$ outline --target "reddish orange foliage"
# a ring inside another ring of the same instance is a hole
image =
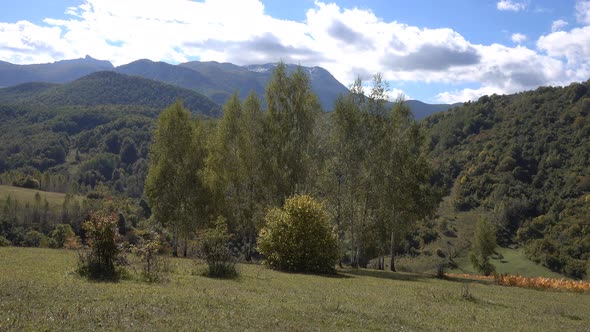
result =
[[[511,286],[527,288],[542,289],[556,289],[576,291],[584,292],[585,291],[590,291],[590,282],[548,278],[542,277],[536,277],[532,278],[520,276],[506,275],[486,276],[463,274],[446,274],[447,276],[452,277],[466,278],[478,280],[488,280],[493,281],[497,284],[507,286]]]

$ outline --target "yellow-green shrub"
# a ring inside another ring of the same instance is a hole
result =
[[[310,196],[306,195],[296,195],[287,200],[282,209],[274,209],[269,211],[265,218],[265,226],[260,232],[258,242],[258,251],[266,257],[265,263],[276,269],[298,272],[318,272],[322,273],[333,272],[335,264],[338,258],[337,240],[323,205]]]

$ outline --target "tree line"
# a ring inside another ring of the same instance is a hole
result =
[[[223,115],[217,122],[195,117],[178,101],[160,114],[150,147],[148,172],[145,185],[145,193],[155,218],[172,232],[173,255],[187,255],[188,242],[196,229],[205,228],[219,216],[225,218],[234,243],[247,261],[255,255],[257,235],[267,210],[282,206],[286,199],[296,194],[307,194],[324,202],[332,219],[338,239],[341,261],[356,266],[366,266],[370,258],[379,257],[379,268],[384,268],[386,254],[391,256],[390,268],[395,271],[394,256],[403,246],[405,236],[411,232],[417,221],[433,213],[439,198],[430,181],[432,173],[424,133],[413,117],[411,110],[399,99],[392,104],[387,101],[388,85],[379,74],[375,75],[368,92],[359,78],[348,94],[339,97],[332,113],[322,113],[317,96],[311,92],[310,79],[301,67],[289,76],[283,63],[277,66],[265,92],[265,111],[261,101],[253,92],[241,103],[237,91],[223,107]]]

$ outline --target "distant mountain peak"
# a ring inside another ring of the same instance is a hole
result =
[[[110,61],[106,60],[99,60],[94,58],[89,55],[87,55],[83,58],[62,60],[54,62],[54,64],[68,64],[87,65],[94,66],[103,69],[113,69],[114,67]],[[49,65],[51,64],[46,64]]]

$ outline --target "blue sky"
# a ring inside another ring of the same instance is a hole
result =
[[[342,84],[349,85],[357,75],[368,81],[373,73],[380,72],[390,82],[392,99],[398,93],[431,103],[473,100],[484,94],[516,92],[535,88],[542,85],[565,85],[590,78],[590,0],[551,1],[545,0],[468,0],[358,1],[211,0],[199,1],[177,0],[53,0],[3,0],[0,16],[0,60],[21,64],[46,62],[90,56],[120,65],[142,58],[173,63],[195,60],[251,64],[284,61],[327,68]]]

